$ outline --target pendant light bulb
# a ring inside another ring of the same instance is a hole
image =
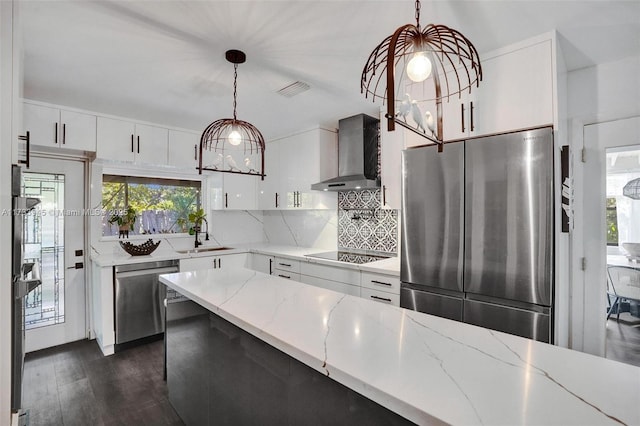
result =
[[[430,75],[432,70],[432,66],[431,62],[425,54],[424,52],[416,52],[408,63],[406,69],[408,77],[414,82],[421,82],[427,79]]]
[[[241,134],[235,128],[229,133],[228,138],[228,140],[231,145],[236,146],[240,145],[240,144],[242,140]]]

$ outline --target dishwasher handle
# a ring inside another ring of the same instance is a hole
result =
[[[146,275],[158,274],[171,273],[175,273],[179,272],[179,269],[175,267],[168,267],[164,268],[148,269],[143,269],[131,271],[121,272],[116,272],[116,278],[123,278],[139,276]]]

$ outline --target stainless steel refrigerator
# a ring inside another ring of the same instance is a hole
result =
[[[489,137],[447,144],[440,154],[434,145],[403,150],[403,177],[401,263],[401,306],[406,308],[546,342],[553,342],[553,138],[551,127]]]
[[[23,236],[24,216],[41,202],[38,198],[21,197],[21,168],[13,164],[12,170],[12,291],[12,393],[11,397],[12,411],[17,412],[22,408],[22,387],[25,346],[25,298],[27,294],[41,284],[40,275],[40,267],[37,262],[33,263],[24,263],[23,250],[24,245]]]

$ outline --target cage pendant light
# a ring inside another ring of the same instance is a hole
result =
[[[636,200],[640,200],[640,178],[636,178],[628,182],[623,188],[623,195],[632,199]]]
[[[415,1],[415,14],[416,24],[406,24],[396,29],[393,34],[384,39],[371,53],[363,70],[361,80],[361,92],[374,101],[380,99],[387,104],[387,131],[394,131],[396,123],[439,145],[438,150],[442,152],[443,142],[443,116],[442,101],[456,95],[460,98],[465,91],[471,92],[473,86],[477,87],[482,79],[482,70],[479,56],[473,44],[461,33],[444,25],[429,24],[423,29],[420,23],[420,0]]]
[[[264,156],[265,144],[263,136],[257,128],[248,122],[237,119],[237,72],[238,64],[246,62],[246,56],[244,52],[237,50],[228,50],[225,55],[226,59],[234,65],[233,108],[233,118],[225,118],[216,120],[205,129],[201,137],[199,151],[198,168],[200,175],[204,171],[212,171],[260,176],[264,181]],[[210,151],[214,155],[206,155]]]

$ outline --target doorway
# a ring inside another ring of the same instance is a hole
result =
[[[40,157],[32,157],[30,169],[23,171],[22,196],[41,198],[41,204],[25,217],[25,262],[38,261],[41,266],[42,285],[27,295],[25,304],[26,353],[86,338],[85,259],[85,161]]]
[[[606,222],[607,248],[607,311],[605,357],[638,366],[640,366],[640,146],[627,147],[607,148],[606,153]]]
[[[640,220],[640,200],[629,199],[622,194],[622,188],[633,175],[621,173],[623,167],[631,167],[635,161],[640,173],[640,162],[633,152],[640,151],[640,117],[626,119],[584,126],[585,163],[582,175],[582,205],[576,218],[576,232],[582,232],[584,283],[581,298],[572,306],[581,308],[580,314],[575,316],[580,322],[585,352],[617,359],[624,362],[635,363],[635,354],[640,356],[640,327],[635,327],[636,321],[628,299],[622,298],[621,305],[611,309],[612,303],[617,303],[611,286],[617,283],[619,271],[611,267],[618,263],[625,268],[623,280],[627,284],[635,280],[634,269],[640,265],[632,259],[628,259],[629,252],[623,247],[623,243],[640,241],[635,229]],[[616,315],[620,309],[620,322]],[[637,288],[640,292],[640,281]]]

